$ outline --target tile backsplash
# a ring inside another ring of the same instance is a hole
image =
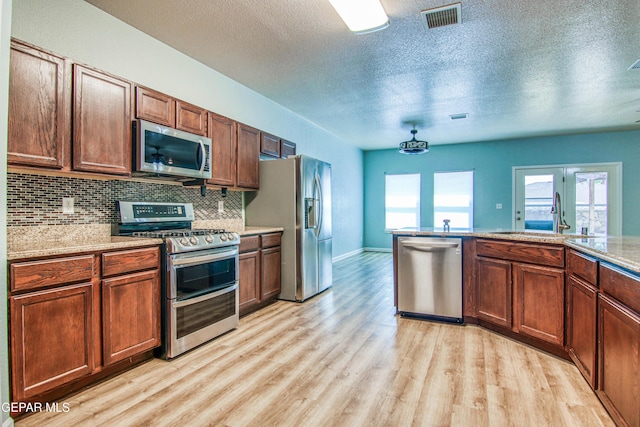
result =
[[[223,198],[220,190],[208,189],[206,197],[201,196],[199,187],[184,187],[176,185],[128,180],[99,180],[54,176],[35,175],[18,173],[9,173],[7,177],[7,227],[100,224],[117,222],[120,218],[116,202],[120,200],[156,202],[172,202],[193,203],[196,221],[211,221],[226,220],[242,221],[242,192],[229,191],[227,197]],[[74,214],[67,214],[62,212],[62,201],[64,197],[74,198]],[[224,212],[218,214],[218,204],[220,200],[224,200]]]

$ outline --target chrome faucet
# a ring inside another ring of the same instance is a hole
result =
[[[563,234],[563,231],[572,228],[566,222],[563,216],[561,205],[561,201],[559,192],[555,192],[554,202],[551,209],[551,212],[554,216],[553,220],[554,224],[554,231],[559,234]]]

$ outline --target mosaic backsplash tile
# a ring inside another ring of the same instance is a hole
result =
[[[201,196],[199,187],[184,187],[176,185],[132,181],[128,180],[113,180],[109,181],[78,178],[9,173],[7,177],[7,226],[66,225],[101,224],[117,222],[119,218],[116,202],[120,200],[158,202],[172,202],[193,203],[196,221],[242,221],[242,192],[229,191],[227,197],[223,198],[219,190],[208,189],[206,197]],[[62,197],[73,197],[75,214],[63,214],[62,209]],[[218,204],[219,200],[224,200],[224,213],[218,213]]]

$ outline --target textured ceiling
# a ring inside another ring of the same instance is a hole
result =
[[[409,138],[412,122],[417,125],[419,139],[426,139],[433,145],[499,139],[612,130],[640,129],[640,71],[627,69],[640,58],[640,0],[462,0],[462,24],[427,30],[419,11],[452,3],[438,0],[381,0],[391,22],[386,30],[363,35],[351,34],[327,0],[86,0],[92,4],[288,108],[348,142],[364,149],[390,148]],[[450,120],[449,114],[469,113],[467,120]]]

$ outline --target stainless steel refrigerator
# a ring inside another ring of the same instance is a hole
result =
[[[283,226],[282,247],[281,292],[278,298],[293,301],[303,301],[330,287],[332,283],[332,235],[331,212],[331,164],[303,155],[298,155],[285,159],[260,161],[260,189],[256,192],[245,192],[245,222],[247,226]]]

